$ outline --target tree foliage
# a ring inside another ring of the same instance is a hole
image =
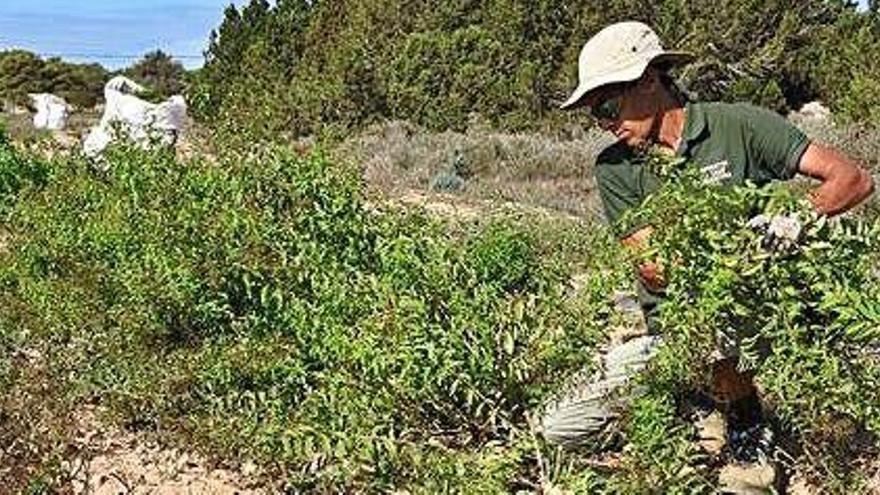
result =
[[[29,104],[28,93],[52,93],[60,96],[73,105],[80,108],[92,108],[103,98],[103,87],[108,77],[107,71],[98,64],[74,64],[65,62],[58,58],[42,59],[33,53],[22,50],[0,51],[0,98],[17,105],[24,106]]]
[[[596,0],[571,2],[510,0],[437,2],[388,0],[280,1],[273,7],[264,0],[255,0],[240,10],[230,5],[221,26],[212,34],[206,65],[192,91],[201,118],[241,126],[258,123],[265,131],[306,134],[323,125],[350,127],[381,118],[405,118],[435,128],[463,128],[472,112],[480,113],[494,123],[511,129],[556,125],[566,120],[555,108],[575,85],[577,54],[585,40],[607,24],[628,19],[641,20],[653,26],[669,46],[696,52],[698,61],[679,75],[704,99],[747,100],[783,111],[818,97],[846,115],[866,120],[877,105],[870,97],[879,77],[872,71],[880,54],[878,16],[858,12],[852,2],[817,0],[776,0],[764,2],[750,0],[698,1]]]
[[[112,74],[99,64],[74,64],[55,57],[44,60],[35,54],[24,50],[11,50],[0,53],[0,98],[12,104],[23,106],[29,105],[28,93],[51,93],[61,97],[74,106],[80,108],[92,108],[103,100],[104,85]],[[155,98],[162,99],[182,92],[186,83],[187,73],[183,66],[169,55],[160,50],[147,53],[140,61],[120,72],[144,84]]]
[[[182,64],[161,50],[157,50],[148,53],[139,61],[124,71],[125,75],[144,85],[154,93],[156,97],[164,99],[182,92],[185,82],[186,72]]]

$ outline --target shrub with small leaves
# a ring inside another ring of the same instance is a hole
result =
[[[811,445],[810,452],[823,452],[823,441],[833,437],[827,427],[845,419],[873,435],[880,433],[880,357],[877,352],[880,335],[880,280],[877,261],[880,250],[880,223],[854,218],[828,218],[815,213],[810,203],[784,186],[722,188],[705,184],[698,169],[680,160],[665,161],[669,176],[665,187],[645,202],[645,206],[626,221],[658,226],[643,257],[660,262],[669,281],[659,320],[670,359],[659,359],[650,382],[654,388],[676,393],[705,384],[714,351],[738,349],[741,368],[754,372],[766,403],[804,443]]]
[[[610,295],[621,276],[597,271],[581,298],[568,298],[565,286],[572,267],[558,260],[582,255],[585,241],[607,243],[606,233],[567,228],[552,238],[525,219],[489,220],[455,230],[423,215],[365,203],[356,169],[331,163],[321,154],[301,156],[283,149],[269,149],[254,157],[222,156],[219,163],[181,162],[168,152],[147,152],[121,147],[109,151],[107,172],[98,172],[76,157],[43,162],[52,178],[38,187],[30,180],[10,189],[9,206],[1,218],[14,240],[0,258],[0,342],[21,340],[42,350],[47,364],[44,373],[75,399],[96,399],[130,424],[176,432],[225,457],[252,458],[281,472],[296,491],[380,491],[409,486],[467,490],[472,473],[486,473],[485,492],[511,486],[519,471],[533,475],[520,454],[526,415],[560,379],[588,362],[609,318]]]

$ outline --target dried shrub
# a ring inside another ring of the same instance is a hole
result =
[[[610,141],[608,135],[594,128],[564,138],[536,133],[510,133],[492,130],[476,122],[465,132],[451,132],[435,133],[406,122],[396,121],[372,126],[363,132],[344,141],[335,149],[335,154],[362,165],[367,184],[396,196],[412,190],[429,190],[433,177],[454,172],[465,180],[462,196],[522,203],[589,218],[601,218],[601,206],[595,187],[593,172],[596,156]]]

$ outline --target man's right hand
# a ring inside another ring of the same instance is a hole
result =
[[[663,267],[657,263],[648,261],[641,264],[638,268],[639,275],[647,288],[652,291],[656,292],[661,290],[666,286],[666,282],[663,272]],[[649,239],[654,230],[650,225],[637,231],[621,241],[624,245],[634,252],[638,252],[647,248]]]

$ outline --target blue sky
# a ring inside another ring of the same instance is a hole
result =
[[[15,47],[28,49],[44,55],[60,55],[70,61],[97,61],[112,69],[127,66],[148,51],[160,48],[174,55],[196,57],[180,59],[188,68],[202,65],[201,55],[211,30],[220,24],[225,6],[232,0],[0,0],[0,49]],[[99,55],[120,55],[137,56],[132,59],[106,58]],[[247,0],[233,0],[239,6]],[[863,6],[868,0],[859,0]]]
[[[101,57],[105,55],[141,56],[148,51],[160,48],[174,55],[198,57],[180,59],[188,67],[198,67],[202,62],[200,56],[206,45],[210,31],[221,23],[224,9],[232,0],[0,0],[0,49],[23,48],[45,55],[62,55],[65,60],[99,62],[109,68],[117,68],[128,65],[137,60]],[[238,6],[246,0],[234,0]]]

